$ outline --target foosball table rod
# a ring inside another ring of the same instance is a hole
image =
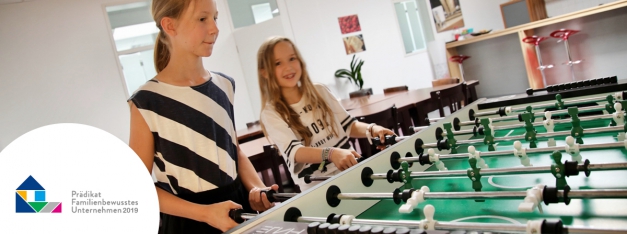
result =
[[[471,109],[469,112],[469,117],[472,121],[474,118],[481,117],[490,116],[492,115],[507,116],[515,112],[521,112],[528,111],[527,106],[521,107],[513,107],[509,106],[507,107],[502,107],[497,110],[493,111],[480,112],[476,113]],[[578,99],[576,100],[564,101],[561,105],[565,106],[572,105],[576,105],[607,101],[608,100],[608,96],[597,96],[599,97],[594,97]],[[531,109],[540,109],[555,108],[557,103],[548,103],[546,104],[531,105]],[[618,100],[624,100],[625,97],[627,97],[627,92],[617,92],[612,95],[613,99]]]
[[[456,118],[457,120],[454,119],[454,124],[455,130],[459,130],[461,126],[469,126],[471,125],[480,126],[481,120],[480,118],[475,118],[474,120],[466,121],[460,121]],[[519,115],[489,118],[491,122],[499,122],[506,121],[517,120],[523,123],[522,114],[517,114]],[[578,108],[579,113],[593,112],[606,110],[605,106],[598,105],[594,106],[584,107]],[[561,115],[568,115],[568,109],[563,110],[551,111],[551,114],[556,116]],[[533,117],[541,117],[545,116],[545,112],[543,110],[542,112],[537,112],[533,113]]]
[[[389,183],[400,182],[408,184],[412,179],[423,178],[428,178],[445,179],[448,177],[468,177],[475,183],[479,183],[478,179],[484,176],[511,175],[545,173],[547,172],[552,173],[559,183],[565,183],[565,177],[575,176],[582,172],[588,177],[592,171],[619,170],[627,169],[627,163],[612,163],[590,164],[590,161],[586,159],[581,165],[576,161],[569,161],[561,162],[562,154],[556,151],[551,155],[554,161],[552,166],[534,166],[507,168],[486,168],[485,166],[481,169],[477,168],[478,160],[473,163],[469,162],[472,169],[464,170],[449,170],[433,171],[411,172],[406,168],[395,170],[390,170],[386,173],[374,173],[370,167],[365,167],[362,171],[361,176],[362,184],[367,187],[371,186],[374,180],[387,180]],[[480,192],[480,185],[478,189]]]
[[[425,149],[436,148],[439,150],[446,150],[450,149],[450,145],[448,143],[448,139],[444,139],[439,141],[436,143],[419,144],[415,146],[418,154],[423,153]],[[583,130],[584,135],[589,134],[599,133],[618,132],[624,132],[624,126],[612,126],[610,127],[592,128]],[[559,132],[536,133],[535,138],[553,138],[559,136],[568,136],[572,134],[570,131],[563,131]],[[499,142],[521,140],[527,140],[524,135],[515,135],[517,136],[494,137],[494,142]],[[456,145],[463,145],[484,144],[484,139],[476,139],[474,140],[460,140],[456,141]]]
[[[436,154],[433,149],[429,149],[426,155],[420,155],[417,157],[407,157],[401,158],[399,154],[391,154],[390,157],[391,167],[397,170],[402,162],[406,162],[410,163],[417,162],[423,165],[437,163],[443,163],[442,160],[467,158],[480,156],[481,157],[489,157],[513,155],[519,158],[524,166],[533,166],[529,163],[528,154],[535,153],[548,153],[556,151],[563,150],[572,156],[572,161],[577,161],[582,164],[582,158],[580,154],[581,150],[607,149],[614,148],[625,148],[627,151],[627,139],[619,142],[588,144],[576,144],[575,139],[571,136],[566,136],[566,146],[557,146],[541,148],[523,148],[521,141],[515,141],[513,145],[515,150],[488,151],[482,152],[476,151],[475,146],[468,146],[468,153],[448,154]]]
[[[479,135],[483,135],[483,126],[474,126],[473,129],[469,129],[457,131],[453,131],[454,135],[461,135],[468,134]],[[579,117],[579,121],[592,121],[602,119],[613,119],[615,116],[615,114],[605,114],[601,115],[589,116]],[[500,130],[507,130],[511,129],[524,128],[526,124],[522,123],[520,124],[516,124],[497,126],[492,127],[495,131]],[[567,119],[552,120],[552,124],[571,124],[571,118],[565,118]],[[447,133],[441,130],[436,130],[436,138],[438,138],[438,132],[440,138],[446,137]],[[536,127],[541,126],[545,126],[545,122],[532,122],[533,126]],[[551,119],[553,113],[549,111],[545,112],[545,118],[548,117],[547,120]],[[625,115],[624,111],[619,112],[615,112],[620,114]]]
[[[627,198],[627,189],[605,189],[571,190],[567,184],[563,189],[559,189],[542,185],[538,185],[524,191],[507,191],[485,192],[430,192],[429,187],[423,186],[418,190],[412,188],[403,190],[396,189],[391,193],[342,193],[338,186],[332,185],[327,190],[326,196],[327,204],[332,207],[338,207],[342,200],[392,200],[397,204],[406,203],[399,208],[399,213],[411,213],[415,207],[426,200],[443,199],[451,200],[468,199],[472,199],[482,201],[485,199],[520,199],[524,201],[518,206],[518,212],[533,212],[537,206],[541,213],[542,211],[541,203],[550,204],[563,203],[568,205],[572,199],[596,198],[597,199],[622,199]]]

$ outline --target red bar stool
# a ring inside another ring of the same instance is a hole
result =
[[[573,81],[576,81],[573,65],[579,64],[583,60],[579,60],[573,61],[571,57],[568,40],[569,37],[579,32],[579,30],[561,29],[551,32],[550,36],[554,38],[559,38],[558,43],[562,41],[564,41],[565,46],[567,54],[568,60],[565,64],[569,66],[570,66]]]
[[[465,81],[464,76],[463,67],[462,65],[463,61],[469,58],[471,58],[471,56],[461,55],[457,55],[450,57],[450,61],[455,62],[457,62],[460,70],[461,75],[461,79],[464,81]]]
[[[526,43],[533,44],[534,44],[537,57],[537,58],[539,65],[537,69],[541,71],[543,82],[544,87],[548,86],[547,85],[544,69],[551,68],[554,66],[551,64],[547,65],[543,65],[539,46],[540,42],[544,41],[545,40],[550,38],[548,37],[540,37],[533,35],[535,36],[530,36],[523,39],[522,41]]]

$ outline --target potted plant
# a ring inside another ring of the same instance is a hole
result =
[[[344,69],[338,69],[335,73],[335,78],[345,78],[349,80],[349,82],[354,83],[358,88],[358,90],[350,93],[352,97],[353,94],[364,94],[368,95],[372,94],[372,88],[363,89],[363,81],[361,73],[361,69],[364,63],[364,61],[360,59],[356,59],[354,54],[350,66],[350,70]],[[362,96],[364,95],[357,95]]]

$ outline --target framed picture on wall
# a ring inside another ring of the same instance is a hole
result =
[[[351,15],[338,18],[340,29],[342,34],[346,34],[361,31],[361,29],[358,16],[355,14],[356,15]]]
[[[429,0],[431,5],[432,13],[434,20],[437,33],[441,32],[464,27],[464,20],[463,20],[461,7],[458,0]]]
[[[344,36],[343,40],[346,52],[347,55],[365,51],[366,49],[364,40],[362,34],[361,34],[353,36],[345,37]]]

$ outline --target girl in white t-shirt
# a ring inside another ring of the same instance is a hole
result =
[[[305,175],[320,176],[334,175],[356,164],[356,158],[362,157],[348,144],[349,138],[378,137],[383,140],[385,135],[395,135],[392,131],[381,126],[359,122],[348,113],[326,87],[320,84],[313,84],[309,76],[304,62],[296,47],[289,39],[282,37],[273,37],[264,42],[258,53],[258,69],[262,106],[260,121],[265,134],[271,141],[277,145],[289,168],[293,178],[303,191],[313,186],[316,182],[309,184],[304,183]]]

